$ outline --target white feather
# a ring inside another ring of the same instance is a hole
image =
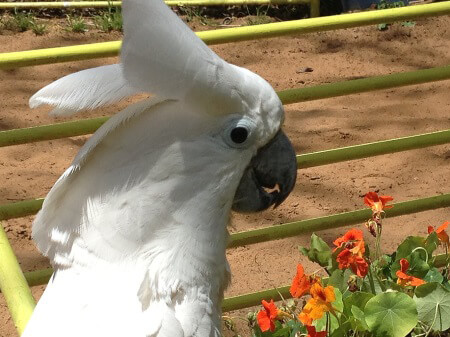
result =
[[[69,116],[80,110],[88,110],[115,103],[126,97],[130,96],[140,91],[130,86],[124,78],[120,64],[113,64],[85,70],[65,76],[41,89],[30,98],[29,104],[31,108],[35,108],[43,104],[47,104],[55,107],[50,113],[55,116]]]
[[[235,112],[243,109],[242,102],[242,91],[241,82],[244,77],[240,68],[232,66],[220,58],[161,1],[137,0],[129,0],[123,3],[124,33],[124,39],[121,51],[121,60],[123,64],[125,78],[134,86],[145,92],[150,92],[165,98],[180,99],[204,107],[208,107],[207,112],[214,114],[228,113],[231,108]],[[227,110],[223,111],[225,105]]]

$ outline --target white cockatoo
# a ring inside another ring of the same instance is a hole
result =
[[[123,0],[124,39],[121,51],[121,63],[86,70],[66,76],[42,89],[31,98],[30,107],[46,104],[55,106],[54,114],[62,115],[106,105],[133,94],[142,92],[153,93],[153,97],[131,105],[108,120],[83,146],[71,165],[52,188],[33,224],[33,237],[40,251],[50,258],[54,273],[27,326],[22,337],[220,337],[221,302],[230,274],[225,254],[231,209],[243,212],[259,211],[280,204],[294,187],[296,176],[296,159],[292,146],[280,128],[284,117],[283,107],[276,93],[266,81],[250,71],[227,63],[214,53],[160,0]]]

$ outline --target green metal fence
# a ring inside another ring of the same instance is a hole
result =
[[[230,28],[200,32],[196,33],[205,43],[210,45],[282,36],[287,35],[326,31],[398,21],[405,21],[417,18],[446,15],[450,14],[450,0],[431,4],[356,13],[330,16],[251,26]],[[121,45],[120,41],[115,41],[75,46],[43,49],[20,52],[0,53],[0,69],[10,69],[26,66],[93,59],[113,56],[117,56]]]
[[[450,1],[439,3],[396,9],[303,20],[292,23],[280,23],[235,29],[198,33],[202,38],[210,44],[317,31],[331,30],[419,17],[450,14]],[[448,79],[450,78],[450,66],[329,84],[307,88],[286,90],[278,93],[284,104],[288,104],[349,94]],[[0,289],[4,295],[19,333],[23,330],[35,304],[28,285],[46,284],[51,274],[51,269],[30,272],[23,275],[2,226],[0,226]],[[450,129],[436,132],[317,152],[297,156],[299,169],[361,158],[436,145],[450,143]],[[362,222],[370,216],[370,211],[365,209],[299,221],[233,234],[230,239],[229,248],[289,237],[313,231],[323,230]],[[2,69],[115,55],[120,45],[118,41],[98,47],[99,43],[86,53],[80,51],[80,47],[70,47],[24,52],[0,54],[0,69]],[[0,132],[0,146],[6,146],[93,133],[106,119],[105,117],[85,120]],[[450,193],[397,203],[394,208],[387,210],[388,216],[392,217],[450,206]],[[262,298],[279,298],[279,292],[285,296],[289,296],[287,287],[282,287],[276,290],[266,290],[225,299],[223,303],[223,310],[228,311],[248,307],[259,303]],[[9,219],[34,214],[40,209],[43,199],[35,199],[0,205],[0,220]],[[443,257],[439,257],[435,260],[439,264]]]
[[[246,6],[255,5],[259,6],[264,5],[285,5],[308,4],[310,8],[310,17],[318,17],[320,14],[320,0],[166,0],[165,3],[169,6]],[[101,8],[118,7],[122,5],[122,1],[50,1],[42,2],[39,1],[35,2],[0,2],[0,9],[44,9],[48,8],[61,9]]]

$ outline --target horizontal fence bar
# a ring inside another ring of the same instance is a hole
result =
[[[386,154],[422,148],[450,143],[450,130],[444,130],[435,132],[375,142],[321,151],[300,155],[297,156],[297,161],[299,168],[306,168],[359,159]]]
[[[103,124],[110,118],[108,117],[101,117],[97,118],[84,119],[73,121],[33,127],[0,131],[0,147],[23,144],[33,142],[58,139],[78,136],[92,134]]]
[[[34,199],[5,204],[0,205],[0,220],[6,220],[10,219],[23,217],[36,214],[41,208],[44,200],[44,198],[37,198],[39,199]]]
[[[318,166],[352,160],[365,158],[373,156],[409,150],[450,143],[450,130],[444,130],[425,134],[358,145],[329,150],[322,151],[299,155],[297,155],[297,163],[299,169]],[[0,205],[0,220],[16,218],[32,215],[38,212],[42,206],[43,198],[27,200],[5,204]]]
[[[0,223],[0,289],[3,294],[15,325],[20,334],[22,333],[32,313],[35,306],[35,302],[30,289],[24,276],[4,230],[3,226]]]
[[[46,268],[48,269],[43,269],[24,273],[27,282],[30,287],[40,285],[47,284],[50,279],[53,272],[53,268]],[[434,265],[437,267],[442,267],[446,265],[447,255],[445,254],[435,255],[435,260]],[[240,308],[231,308],[226,311],[239,309]],[[225,299],[226,302],[230,299]]]
[[[39,1],[35,2],[0,2],[0,9],[24,9],[45,8],[43,9],[52,8],[58,8],[63,9],[68,8],[72,9],[77,8],[95,8],[118,7],[122,5],[122,1],[44,1],[46,2]],[[169,6],[234,6],[257,5],[279,5],[309,3],[311,0],[185,0],[176,0],[174,1],[170,0],[164,2]]]
[[[348,28],[383,23],[408,20],[423,17],[446,15],[450,14],[450,1],[405,7],[370,11],[306,19],[275,23],[198,32],[197,35],[209,45],[266,38],[294,34],[299,34]],[[0,69],[10,69],[20,67],[62,62],[100,58],[118,55],[121,43],[120,41],[98,43],[18,52],[0,54]]]
[[[388,75],[374,76],[366,78],[336,82],[332,83],[313,86],[302,88],[297,88],[284,90],[277,93],[284,104],[291,104],[301,102],[342,96],[346,95],[373,91],[420,84],[437,81],[450,80],[450,65],[437,67],[407,72],[400,72]]]
[[[322,217],[304,220],[278,225],[232,234],[230,237],[229,248],[252,244],[290,237],[306,233],[341,227],[361,223],[369,219],[372,213],[370,209],[362,209],[354,211],[348,212]],[[414,213],[446,207],[450,207],[450,193],[442,195],[396,203],[392,209],[386,210],[386,214],[388,218]]]
[[[442,66],[433,68],[409,72],[405,72],[354,80],[325,84],[303,88],[291,89],[277,92],[284,105],[319,99],[342,96],[350,94],[418,84],[434,81],[446,80],[450,79],[450,66]],[[109,117],[100,117],[98,118],[86,119],[41,126],[1,131],[0,132],[0,147],[28,143],[90,134],[96,131]]]
[[[275,301],[281,300],[280,294],[286,299],[291,298],[289,291],[290,286],[282,286],[275,289],[268,289],[256,292],[225,298],[222,303],[222,311],[227,312],[246,308],[259,305],[263,299],[268,301],[272,299]],[[42,285],[48,283],[53,271],[51,268],[24,273],[30,287],[31,286]],[[447,257],[444,253],[436,256],[435,267],[443,267]]]

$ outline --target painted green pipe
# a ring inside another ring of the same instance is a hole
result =
[[[448,143],[450,143],[450,130],[444,130],[425,134],[371,143],[352,146],[329,150],[322,151],[299,155],[297,155],[297,161],[299,169],[335,163],[345,161],[359,159],[383,154],[392,153]],[[37,213],[41,207],[44,199],[39,198],[0,205],[0,220],[16,218],[31,215]]]
[[[225,43],[281,36],[292,34],[302,34],[321,31],[326,31],[398,21],[410,20],[415,18],[445,15],[450,14],[450,1],[429,4],[356,13],[338,15],[290,21],[275,23],[198,32],[197,35],[206,43],[211,45]],[[115,41],[83,45],[35,50],[0,54],[0,69],[10,69],[27,66],[99,58],[118,55],[121,42]]]
[[[278,92],[278,94],[284,104],[291,104],[306,101],[340,96],[350,94],[417,84],[435,81],[450,79],[450,66],[444,66],[416,71],[398,73],[389,75],[370,77],[370,78],[345,81],[302,88],[291,89]],[[94,118],[34,127],[0,131],[0,147],[69,137],[84,135],[92,133],[106,121],[107,117]],[[443,135],[438,135],[435,137],[443,137]],[[322,157],[323,153],[317,155]]]
[[[277,93],[284,104],[290,104],[307,101],[341,96],[372,91],[419,84],[436,81],[446,80],[450,79],[450,65],[420,70],[407,72],[402,72],[386,75],[376,76],[360,79],[343,81],[302,88],[297,88],[284,90]]]
[[[371,217],[371,209],[361,209],[354,211],[348,212],[322,217],[304,220],[278,225],[232,234],[230,237],[229,248],[275,240],[307,233],[357,224],[365,221]],[[446,194],[403,202],[396,203],[392,209],[386,210],[387,217],[391,218],[397,216],[441,208],[450,207],[450,193]]]
[[[47,284],[51,277],[53,273],[53,269],[52,268],[49,268],[45,269],[37,270],[29,272],[25,272],[24,275],[29,286],[31,287],[39,285]]]
[[[22,8],[26,9],[39,8],[72,8],[94,8],[117,7],[122,5],[121,1],[50,1],[42,2],[39,1],[35,2],[0,2],[0,9],[11,9]],[[169,6],[234,6],[257,5],[275,5],[309,3],[311,0],[177,0],[166,0],[165,3]]]
[[[297,156],[297,161],[299,168],[306,168],[359,159],[386,154],[393,153],[443,144],[450,143],[450,130],[444,130],[435,132],[375,142],[321,151],[300,155]]]
[[[35,214],[41,209],[44,199],[39,197],[38,199],[34,199],[21,201],[17,202],[0,205],[0,221],[9,219],[22,217]]]
[[[64,138],[85,135],[94,133],[97,129],[109,119],[109,117],[101,117],[97,118],[85,119],[80,120],[33,127],[0,131],[0,147],[5,146],[15,145],[47,140],[59,139]]]
[[[0,289],[3,294],[15,325],[20,334],[22,333],[32,313],[35,306],[35,301],[27,284],[27,282],[24,276],[4,230],[3,226],[0,223]]]

